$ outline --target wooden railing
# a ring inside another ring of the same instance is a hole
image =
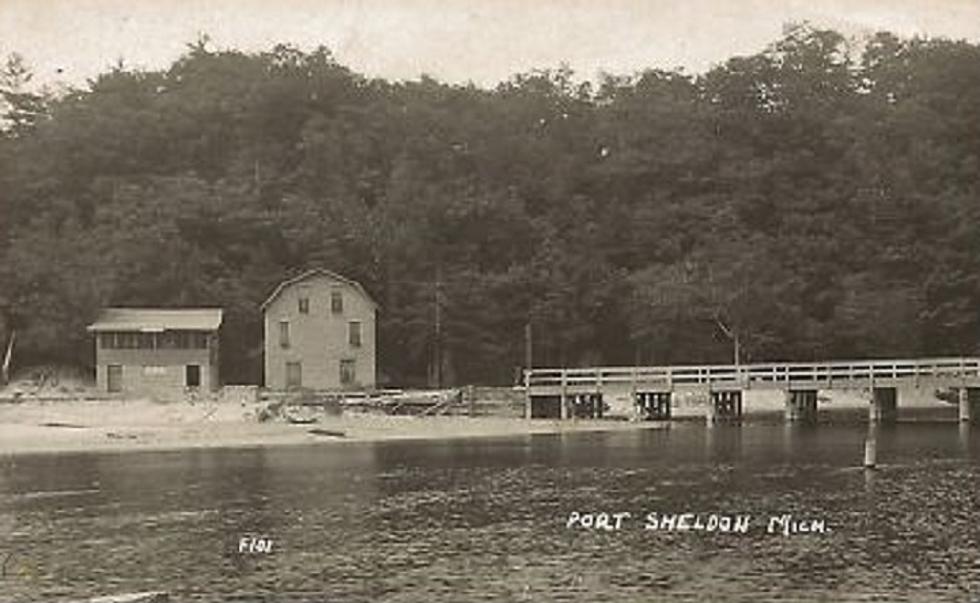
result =
[[[601,389],[603,385],[624,384],[668,388],[687,385],[707,385],[750,386],[754,384],[771,384],[816,383],[831,387],[836,383],[843,387],[849,383],[896,380],[980,378],[980,357],[885,360],[839,361],[812,363],[768,363],[736,365],[713,365],[573,368],[564,369],[542,368],[524,372],[525,384],[531,387],[552,388],[556,387]]]

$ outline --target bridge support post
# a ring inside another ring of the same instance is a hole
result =
[[[977,421],[978,415],[978,397],[980,397],[980,388],[974,388],[962,387],[959,391],[959,418],[960,422],[969,424]]]
[[[786,421],[795,422],[812,423],[816,422],[817,416],[817,390],[787,390],[786,394],[785,417]]]
[[[876,423],[894,422],[897,417],[897,389],[894,387],[873,387],[869,407],[869,422]]]
[[[737,421],[741,420],[743,407],[741,390],[723,390],[710,392],[710,399],[708,405],[706,418],[708,422]]]
[[[574,418],[598,419],[603,417],[604,403],[602,393],[582,393],[571,395],[570,416]]]
[[[559,416],[559,420],[566,420],[569,414],[568,409],[567,380],[567,376],[563,370],[561,381]]]
[[[530,371],[525,371],[525,419],[530,420],[533,416],[533,398],[531,393],[530,378]]]
[[[635,395],[635,402],[638,414],[642,420],[671,420],[671,392],[637,392]]]

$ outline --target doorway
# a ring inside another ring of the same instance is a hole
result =
[[[298,389],[302,387],[302,364],[299,362],[286,362],[286,389]]]
[[[122,365],[107,365],[107,391],[111,393],[117,393],[122,391]]]
[[[186,365],[185,374],[185,387],[194,388],[200,387],[201,379],[201,369],[200,365]]]

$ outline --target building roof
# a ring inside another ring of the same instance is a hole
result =
[[[209,308],[171,309],[147,308],[105,308],[95,322],[87,327],[89,331],[97,332],[106,331],[127,331],[156,332],[168,330],[207,331],[217,330],[221,325],[223,313],[222,309]]]
[[[320,268],[315,268],[302,273],[299,275],[281,282],[261,306],[262,311],[276,299],[283,290],[292,285],[309,279],[316,276],[323,276],[348,284],[357,290],[373,305],[377,307],[376,303],[373,299],[358,282],[328,270]]]

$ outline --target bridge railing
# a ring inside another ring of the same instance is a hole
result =
[[[537,368],[525,372],[525,383],[532,388],[577,387],[600,388],[604,385],[623,384],[664,387],[711,384],[730,385],[813,383],[835,383],[879,381],[903,379],[956,378],[980,378],[980,357],[884,360],[840,361],[812,363],[758,363],[739,365],[700,365],[572,368]]]

